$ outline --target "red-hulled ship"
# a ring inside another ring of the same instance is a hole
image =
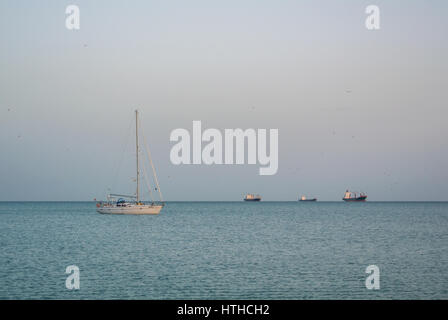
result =
[[[346,190],[345,194],[342,200],[346,201],[347,202],[362,202],[366,201],[367,197],[367,195],[366,194],[362,192],[358,194],[355,192],[351,192],[348,190]]]

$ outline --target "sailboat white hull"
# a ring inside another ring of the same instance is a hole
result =
[[[123,207],[119,206],[108,206],[98,207],[96,211],[102,214],[120,214],[143,215],[154,215],[159,214],[163,207],[162,205],[135,205],[131,206],[127,206]]]

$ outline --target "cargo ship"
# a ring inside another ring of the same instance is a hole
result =
[[[246,194],[245,198],[244,196],[244,201],[261,201],[261,196],[259,195],[250,194]]]
[[[358,194],[355,192],[351,192],[348,190],[346,190],[345,194],[342,200],[348,202],[362,202],[366,201],[367,197],[367,195],[366,194],[362,192]]]
[[[304,196],[300,196],[302,197],[298,200],[301,201],[317,201],[317,198],[314,198],[308,199]]]

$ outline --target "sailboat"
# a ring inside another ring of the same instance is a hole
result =
[[[146,215],[152,215],[159,214],[164,206],[164,204],[157,177],[148,147],[146,147],[147,154],[152,168],[154,179],[160,198],[160,202],[145,203],[140,197],[140,169],[139,154],[140,150],[139,145],[139,141],[138,110],[135,111],[136,143],[136,191],[135,195],[109,194],[107,197],[107,201],[103,202],[101,201],[96,204],[98,212],[102,214],[123,214]],[[148,191],[151,193],[151,190],[148,184]],[[144,169],[144,173],[146,177],[146,172]]]

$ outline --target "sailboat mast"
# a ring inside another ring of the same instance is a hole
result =
[[[138,158],[139,154],[138,135],[138,112],[139,111],[135,110],[136,122],[136,180],[137,184],[136,189],[136,198],[137,204],[139,201],[139,160]]]

